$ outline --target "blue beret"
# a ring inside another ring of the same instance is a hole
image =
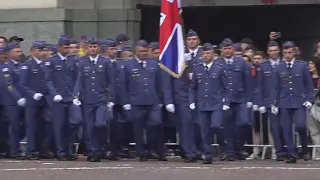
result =
[[[129,41],[130,39],[127,35],[123,34],[118,34],[115,39],[117,39],[115,40],[119,43],[125,41]]]
[[[280,45],[275,41],[270,41],[267,46],[267,47],[278,46]]]
[[[104,44],[106,47],[117,47],[117,42],[112,39],[106,39],[106,40]]]
[[[20,48],[20,46],[18,42],[10,42],[9,44],[8,42],[7,49],[8,51],[12,51],[11,50],[16,48]]]
[[[153,50],[160,49],[159,43],[157,42],[153,42],[149,43],[148,47],[152,49]]]
[[[233,45],[235,49],[236,52],[242,52],[241,44],[239,43],[234,43]]]
[[[197,32],[191,29],[190,28],[187,34],[187,37],[198,36]]]
[[[132,51],[132,46],[128,45],[124,45],[123,47],[122,45],[121,51]]]
[[[0,47],[0,53],[1,55],[7,53],[7,48],[5,47]]]
[[[52,51],[56,53],[57,51],[58,53],[58,47],[56,45],[50,44],[46,44],[46,49],[47,47],[49,51]]]
[[[204,43],[202,46],[202,50],[205,51],[213,50],[213,47],[211,43]]]
[[[287,41],[283,43],[282,48],[285,49],[295,48],[295,46],[294,42],[290,41]]]
[[[139,40],[136,44],[136,46],[147,48],[148,46],[148,44],[146,40]]]
[[[34,41],[32,44],[31,48],[40,49],[46,48],[47,46],[46,47],[46,42],[44,41]]]
[[[87,41],[88,44],[100,44],[98,39],[94,37],[89,37]]]
[[[221,47],[228,47],[233,46],[234,43],[233,42],[230,38],[227,38],[223,40],[221,44]]]
[[[69,45],[70,43],[70,41],[68,37],[64,35],[62,35],[59,37],[58,44],[61,45]]]
[[[80,42],[74,39],[71,39],[70,42],[70,44],[78,44]]]

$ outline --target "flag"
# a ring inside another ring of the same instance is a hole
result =
[[[160,46],[160,67],[171,75],[177,78],[181,76],[186,66],[184,62],[184,44],[183,35],[180,12],[179,13],[181,4],[179,0],[162,0],[161,8],[160,27],[160,36],[159,40]]]

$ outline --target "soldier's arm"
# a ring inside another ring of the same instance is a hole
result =
[[[78,68],[77,80],[76,81],[73,94],[75,100],[76,99],[80,99],[80,93],[81,89],[83,86],[83,70],[82,65],[83,64],[79,63]]]
[[[251,73],[251,68],[249,64],[245,62],[243,74],[244,80],[244,88],[247,100],[247,102],[252,102],[253,100],[253,88],[252,81],[253,79]]]
[[[303,69],[303,78],[304,86],[306,90],[306,101],[310,101],[308,102],[312,103],[314,102],[314,88],[311,74],[309,73],[309,69],[307,64],[305,62]]]
[[[115,94],[114,96],[115,90],[115,80],[114,71],[112,67],[113,67],[111,63],[112,63],[111,61],[107,61],[106,64],[106,72],[105,70],[107,79],[108,93],[109,97],[108,97],[110,102],[115,102]]]
[[[230,95],[231,96],[230,88],[228,79],[226,71],[222,68],[221,71],[221,82],[223,89],[223,93],[224,103],[222,104],[229,106],[230,106],[231,99]]]
[[[161,77],[161,81],[162,87],[161,87],[163,95],[162,94],[163,98],[163,102],[165,105],[172,104],[173,104],[171,84],[171,80],[172,78],[170,74],[160,68],[159,67],[159,71],[162,73],[158,75],[162,76]]]
[[[130,76],[131,74],[129,72],[127,63],[129,62],[125,62],[124,65],[125,66],[123,70],[124,76],[124,80],[122,86],[124,89],[124,96],[126,97],[123,97],[124,102],[125,106],[126,104],[130,104],[129,97],[129,91],[130,93],[129,86]]]
[[[5,68],[2,69],[3,74],[4,78],[8,91],[16,101],[17,101],[22,98],[23,98],[23,97],[19,91],[18,90],[16,80],[13,74],[15,73],[10,70],[10,69],[5,67]]]
[[[280,94],[281,82],[279,74],[278,67],[277,67],[275,71],[275,86],[271,94],[271,96],[272,104],[270,105],[273,105],[277,107],[278,107],[279,99]]]
[[[28,64],[24,64],[21,68],[20,73],[20,84],[23,89],[22,89],[26,95],[31,96],[29,97],[33,97],[33,96],[36,92],[29,87],[29,83],[28,83],[30,80],[30,68],[26,65]]]
[[[196,101],[197,96],[196,98],[197,84],[197,82],[195,69],[194,67],[192,72],[193,74],[191,81],[189,91],[189,104],[195,103]]]
[[[50,59],[46,62],[46,68],[45,75],[47,87],[49,91],[50,94],[54,96],[59,95],[56,89],[53,84],[53,76],[54,68],[52,63]]]

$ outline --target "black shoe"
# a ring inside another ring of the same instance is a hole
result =
[[[35,155],[28,155],[27,154],[26,159],[31,160],[39,160],[40,159],[39,156]]]
[[[220,161],[225,161],[227,158],[227,154],[225,153],[220,153],[219,157],[220,159]]]
[[[168,161],[168,159],[164,156],[159,156],[158,161]]]
[[[303,156],[304,161],[307,161],[311,159],[311,155],[309,153],[305,153]]]
[[[66,157],[58,157],[57,160],[60,161],[67,161],[70,160]]]
[[[193,157],[186,157],[184,160],[185,163],[196,163],[197,161],[197,159]]]
[[[212,159],[205,159],[204,161],[203,159],[203,164],[212,164]]]
[[[110,155],[106,158],[111,161],[118,161],[121,159],[119,157],[113,154]]]
[[[71,154],[73,155],[69,155],[68,158],[69,161],[73,161],[78,159],[78,155],[76,154]]]
[[[16,155],[11,155],[11,158],[17,160],[24,160],[27,158],[25,156],[18,154]]]
[[[43,159],[53,159],[55,156],[53,152],[49,151],[41,154],[40,153],[40,157]]]
[[[288,159],[286,161],[286,163],[296,163],[296,158],[292,156],[288,157]]]
[[[139,161],[142,162],[147,161],[149,159],[145,156],[140,156],[140,157]]]
[[[100,157],[94,156],[92,156],[89,161],[92,162],[101,162],[101,161]]]
[[[276,161],[284,161],[288,158],[284,155],[280,156],[277,156]]]
[[[159,157],[156,153],[152,152],[151,151],[148,155],[148,159],[159,159]]]
[[[233,155],[228,155],[227,157],[227,161],[236,161],[236,157]]]

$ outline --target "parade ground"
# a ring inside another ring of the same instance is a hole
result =
[[[283,180],[287,179],[294,180],[315,180],[320,178],[320,163],[317,161],[310,161],[306,162],[301,160],[296,164],[287,164],[270,160],[226,162],[216,161],[211,165],[202,165],[201,163],[185,164],[180,159],[170,158],[168,162],[149,161],[141,163],[133,159],[123,160],[117,162],[103,161],[99,163],[94,163],[86,162],[85,158],[81,158],[77,161],[72,162],[48,161],[22,161],[0,160],[0,179],[3,180],[213,180],[257,180],[261,179],[266,180]]]

